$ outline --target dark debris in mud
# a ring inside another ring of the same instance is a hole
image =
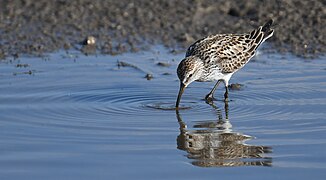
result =
[[[309,56],[320,53],[325,53],[326,49],[325,35],[326,31],[326,3],[322,0],[309,1],[293,0],[254,0],[250,1],[234,0],[229,1],[219,0],[189,0],[185,1],[171,0],[167,1],[161,0],[144,0],[140,1],[114,0],[91,0],[69,1],[56,0],[52,1],[44,0],[35,1],[29,0],[0,0],[0,59],[10,56],[25,54],[40,56],[45,53],[61,49],[69,49],[74,48],[82,51],[86,54],[95,52],[90,48],[78,48],[80,43],[87,37],[94,37],[95,43],[86,38],[86,45],[93,45],[98,52],[113,55],[125,52],[133,52],[142,49],[151,44],[162,43],[172,49],[178,47],[185,48],[198,39],[210,34],[221,33],[241,33],[246,32],[264,23],[268,19],[273,18],[276,24],[274,37],[269,40],[275,49],[286,52],[290,51],[298,55]]]
[[[18,72],[14,72],[13,74],[14,76],[19,75],[27,74],[28,75],[32,75],[37,71],[33,70],[28,70],[30,71]]]
[[[153,75],[149,73],[148,72],[145,76],[146,79],[148,80],[152,80],[153,79]]]
[[[16,64],[16,67],[19,68],[24,68],[29,67],[29,64]]]
[[[117,61],[117,64],[118,68],[125,67],[131,67],[137,70],[143,71],[137,66],[123,61]]]
[[[231,90],[242,90],[244,86],[243,84],[235,83],[233,84],[231,84],[227,87]]]
[[[158,62],[157,65],[163,67],[170,67],[172,65],[166,62]]]
[[[148,80],[152,80],[154,76],[153,75],[153,74],[146,71],[136,65],[126,62],[122,61],[117,61],[117,65],[119,69],[122,67],[130,67],[141,72],[145,74],[144,78],[146,78]]]
[[[161,75],[173,75],[170,73],[166,72]]]

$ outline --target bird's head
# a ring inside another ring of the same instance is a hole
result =
[[[190,57],[187,57],[180,62],[177,69],[177,74],[179,78],[180,82],[180,88],[176,104],[176,108],[178,108],[181,97],[185,89],[188,85],[194,81],[199,79],[202,75],[203,71],[203,63],[198,57],[192,56],[188,56]]]

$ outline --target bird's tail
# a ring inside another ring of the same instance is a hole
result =
[[[266,40],[272,36],[274,31],[271,27],[273,23],[273,20],[270,20],[262,26],[252,31],[249,35],[249,39],[253,40],[252,41],[252,45],[250,49],[248,51],[249,53],[253,53],[254,55],[255,50]]]
[[[263,25],[261,31],[265,33],[264,34],[263,39],[261,43],[268,39],[269,38],[273,35],[274,31],[275,30],[271,29],[272,23],[273,25],[273,20],[271,19],[266,23],[264,25],[264,27]]]

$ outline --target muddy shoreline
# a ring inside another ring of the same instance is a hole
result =
[[[59,0],[53,1],[41,0],[36,2],[31,0],[16,0],[12,1],[0,0],[0,60],[9,57],[18,57],[25,54],[37,56],[62,49],[77,49],[87,53],[97,52],[112,55],[132,51],[137,51],[153,44],[161,43],[171,48],[185,48],[197,39],[210,34],[221,33],[243,33],[262,24],[271,17],[276,23],[274,37],[269,40],[274,49],[281,52],[290,52],[305,57],[312,57],[326,52],[326,43],[325,39],[326,29],[326,6],[325,1],[306,1],[294,0],[284,1],[280,0],[264,1],[257,0],[249,1],[234,0],[230,1],[197,0],[193,1],[182,1],[172,0],[168,1],[156,0],[128,1],[124,0],[116,1],[112,0],[104,1],[97,0],[63,1]],[[89,36],[96,37],[96,45],[83,46],[82,42]]]

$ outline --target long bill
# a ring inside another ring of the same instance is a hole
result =
[[[179,106],[180,100],[184,91],[186,87],[181,81],[180,83],[180,87],[177,99],[176,104],[176,108],[180,107]]]

